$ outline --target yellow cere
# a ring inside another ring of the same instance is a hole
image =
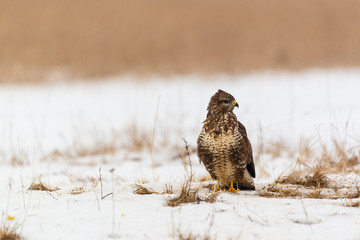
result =
[[[15,217],[9,215],[7,218],[7,220],[11,221],[15,219]]]

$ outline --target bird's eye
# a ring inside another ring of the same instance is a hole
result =
[[[222,102],[226,104],[230,103],[229,102],[228,100],[223,100]]]

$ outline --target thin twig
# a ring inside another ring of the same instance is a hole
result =
[[[113,194],[113,192],[109,193],[104,196],[103,195],[103,188],[102,177],[101,166],[99,169],[99,178],[101,189],[101,200],[102,200],[109,196]],[[112,168],[111,170],[113,170]]]
[[[191,188],[192,179],[193,175],[192,168],[192,163],[190,157],[189,149],[187,141],[183,138],[182,138],[185,144],[186,154],[187,154],[190,168],[190,172],[189,185],[189,191]]]
[[[113,192],[106,194],[105,196],[101,197],[101,201],[102,200],[111,195],[113,195]]]
[[[49,191],[46,191],[46,193],[50,195],[53,199],[58,200],[57,198],[52,195]]]

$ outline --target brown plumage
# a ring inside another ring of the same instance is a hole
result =
[[[232,180],[234,184],[234,188],[255,190],[254,182],[252,178],[255,178],[255,170],[252,153],[252,148],[250,142],[247,137],[246,129],[237,119],[233,111],[234,107],[238,105],[233,96],[225,91],[219,90],[216,94],[211,97],[207,110],[208,110],[207,117],[203,123],[203,127],[197,141],[198,149],[198,156],[201,162],[203,163],[213,179],[219,180],[222,187],[229,188]]]

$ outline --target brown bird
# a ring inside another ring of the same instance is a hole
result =
[[[237,191],[240,189],[255,190],[253,178],[255,178],[255,170],[251,144],[247,136],[245,127],[238,121],[236,116],[233,112],[234,107],[239,107],[233,96],[225,91],[220,90],[211,97],[207,110],[208,111],[206,120],[203,123],[203,127],[197,141],[199,159],[204,165],[212,178],[218,181],[218,190],[220,186],[231,192]]]

